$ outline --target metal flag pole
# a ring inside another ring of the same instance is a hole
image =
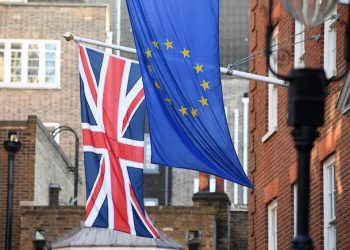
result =
[[[221,67],[220,70],[222,74],[223,74],[248,80],[255,80],[261,82],[278,85],[279,86],[288,87],[288,83],[282,80],[275,78],[263,76],[251,73],[250,73],[234,70],[232,66],[230,64],[227,68]],[[99,46],[109,48],[126,52],[134,54],[136,54],[136,49],[119,45],[116,45],[103,42],[87,38],[76,36],[69,32],[67,32],[63,34],[63,36],[66,40],[67,41],[74,41],[78,43],[80,42]]]

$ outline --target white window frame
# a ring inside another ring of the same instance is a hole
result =
[[[199,178],[194,178],[193,183],[193,193],[195,193],[199,192]]]
[[[159,165],[151,163],[151,146],[150,135],[149,133],[145,133],[144,136],[144,173],[147,174],[159,174]],[[149,155],[149,158],[146,156]]]
[[[4,52],[5,52],[4,59],[4,81],[0,83],[0,88],[13,88],[36,89],[59,89],[60,87],[61,61],[60,63],[61,55],[61,40],[49,40],[27,39],[0,39],[0,43],[4,43],[5,47]],[[28,44],[37,44],[39,47],[39,83],[27,83],[28,57]],[[21,51],[22,55],[21,60],[21,82],[17,83],[10,82],[11,72],[11,44],[20,42],[21,46]],[[55,72],[55,83],[45,83],[45,44],[49,44],[48,43],[56,45]]]
[[[304,68],[305,64],[304,64],[305,44],[305,26],[300,22],[296,20],[295,21],[295,30],[294,43],[295,41],[294,50],[294,68]]]
[[[278,248],[277,242],[278,230],[278,215],[277,204],[277,200],[273,200],[275,201],[270,202],[268,206],[268,250],[277,250]]]
[[[323,173],[324,195],[323,193],[324,201],[324,250],[332,250],[336,249],[336,195],[335,160],[335,155],[330,156],[323,164]]]
[[[271,136],[277,132],[278,122],[278,95],[277,86],[273,84],[268,84],[268,129],[267,133],[263,136],[262,141],[263,142],[267,141]],[[272,35],[272,40],[271,44],[276,46],[272,46],[272,51],[273,51],[270,57],[270,65],[272,69],[276,72],[278,71],[278,28],[275,28],[275,29]],[[269,72],[269,77],[276,78],[270,70]]]
[[[337,33],[336,32],[336,26],[337,20],[333,18],[331,18],[332,16],[337,14],[337,10],[335,9],[334,9],[329,17],[324,23],[324,67],[326,74],[327,77],[331,77],[337,75],[336,55],[336,51],[337,47],[336,40]]]
[[[209,181],[209,192],[216,192],[216,177],[214,176],[210,176]],[[193,183],[193,193],[195,193],[199,192],[199,178],[194,178]],[[227,190],[227,183],[225,179],[224,181],[224,192],[228,191]]]
[[[144,205],[147,206],[158,206],[159,204],[159,199],[157,198],[144,198]]]
[[[297,234],[297,207],[298,201],[297,197],[298,185],[296,184],[294,184],[293,189],[293,223],[294,221],[293,228],[294,236],[298,235]]]

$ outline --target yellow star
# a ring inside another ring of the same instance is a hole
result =
[[[159,49],[159,43],[156,41],[152,41],[153,46],[157,49]]]
[[[201,103],[202,107],[209,105],[208,104],[208,98],[200,97],[202,98],[198,101]]]
[[[171,105],[172,105],[172,102],[170,98],[168,97],[165,99],[168,104]]]
[[[182,106],[181,107],[179,110],[183,116],[187,115],[187,108],[186,108]]]
[[[181,52],[181,54],[182,54],[184,58],[189,57],[190,57],[189,52],[190,54],[190,51],[184,48]]]
[[[204,79],[201,85],[202,86],[204,90],[209,89],[209,81],[206,81]]]
[[[152,57],[152,53],[150,49],[148,47],[146,51],[145,52],[145,53],[147,57],[148,58]]]
[[[152,65],[148,64],[147,66],[150,73],[152,72]]]
[[[173,41],[169,41],[167,38],[167,41],[164,43],[167,49],[172,48],[173,48]]]
[[[191,111],[191,115],[194,117],[198,116],[198,109],[192,108]]]
[[[156,79],[155,83],[155,87],[158,89],[160,89],[161,88],[159,83]]]
[[[204,72],[203,69],[203,65],[195,64],[197,65],[193,68],[195,69],[197,74],[200,72]]]

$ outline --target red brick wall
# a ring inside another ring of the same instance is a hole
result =
[[[181,244],[188,250],[187,243],[187,231],[199,231],[201,236],[201,242],[200,247],[204,250],[210,250],[215,248],[216,226],[215,222],[216,218],[215,209],[207,207],[196,207],[196,210],[191,207],[175,207],[148,207],[147,209],[150,216],[156,227],[164,232],[167,236]],[[45,232],[49,244],[50,243],[59,239],[75,230],[79,230],[81,221],[83,220],[84,207],[60,207],[56,208],[44,207],[21,207],[20,246],[20,250],[34,250],[31,238],[36,229]],[[244,244],[244,236],[242,241],[236,244]]]
[[[213,208],[205,207],[189,207],[171,206],[169,207],[152,207],[146,208],[149,214],[156,227],[161,230],[172,239],[183,245],[186,250],[188,250],[187,241],[187,232],[192,231],[198,231],[201,236],[200,249],[207,250],[215,248],[216,241],[216,215]]]
[[[1,142],[0,151],[0,248],[4,247],[5,239],[6,212],[7,204],[7,194],[8,172],[8,155],[6,150],[3,146],[3,142],[7,140],[8,132],[13,131],[17,132],[19,139],[22,144],[22,148],[15,154],[14,173],[13,213],[12,244],[12,249],[18,249],[19,244],[20,226],[20,210],[19,203],[22,201],[33,201],[34,197],[34,173],[36,126],[37,122],[35,117],[29,117],[28,122],[8,122],[0,121],[0,144]]]
[[[291,128],[287,127],[287,88],[278,87],[278,131],[263,143],[261,139],[266,132],[267,107],[266,102],[267,85],[250,81],[250,143],[249,168],[250,178],[256,187],[256,191],[251,191],[249,198],[249,239],[249,249],[267,249],[267,203],[273,199],[278,199],[278,249],[290,249],[290,245],[293,235],[293,184],[296,179],[295,165],[296,156],[291,135]],[[339,113],[335,108],[342,82],[330,84],[329,93],[326,102],[326,123],[320,131],[320,136],[312,153],[311,171],[310,232],[316,249],[323,249],[323,176],[322,161],[331,153],[336,152],[337,212],[337,237],[338,249],[350,249],[350,241],[347,237],[350,224],[350,212],[347,208],[350,201],[349,195],[350,187],[349,169],[350,159],[349,149],[350,135],[350,120]],[[274,1],[274,22],[278,25],[279,33],[278,41],[287,41],[279,45],[284,48],[279,51],[279,73],[286,74],[293,66],[293,55],[294,45],[290,46],[294,41],[294,21],[286,12],[283,7],[277,11],[279,1]],[[251,0],[250,54],[254,54],[264,49],[268,1]],[[320,34],[322,39],[318,42],[310,40],[306,42],[306,52],[305,65],[312,67],[321,67],[323,63],[323,25],[306,31],[306,39],[315,34]],[[343,58],[344,24],[347,17],[345,7],[339,8],[341,19],[337,24],[337,62],[337,67],[339,71],[344,67]],[[264,56],[260,56],[250,62],[250,71],[262,75],[268,75]]]
[[[47,243],[50,243],[59,239],[72,232],[72,230],[78,230],[83,217],[84,207],[61,207],[57,208],[43,207],[21,207],[20,250],[35,250],[34,245],[33,247],[32,237],[36,229],[43,232],[47,238]]]

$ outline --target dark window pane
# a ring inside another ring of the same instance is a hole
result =
[[[16,49],[21,49],[21,46],[23,46],[19,43],[12,43],[11,45],[11,49],[18,50]]]
[[[29,48],[28,46],[29,50],[38,50],[39,48],[40,47],[36,44],[29,44]]]

